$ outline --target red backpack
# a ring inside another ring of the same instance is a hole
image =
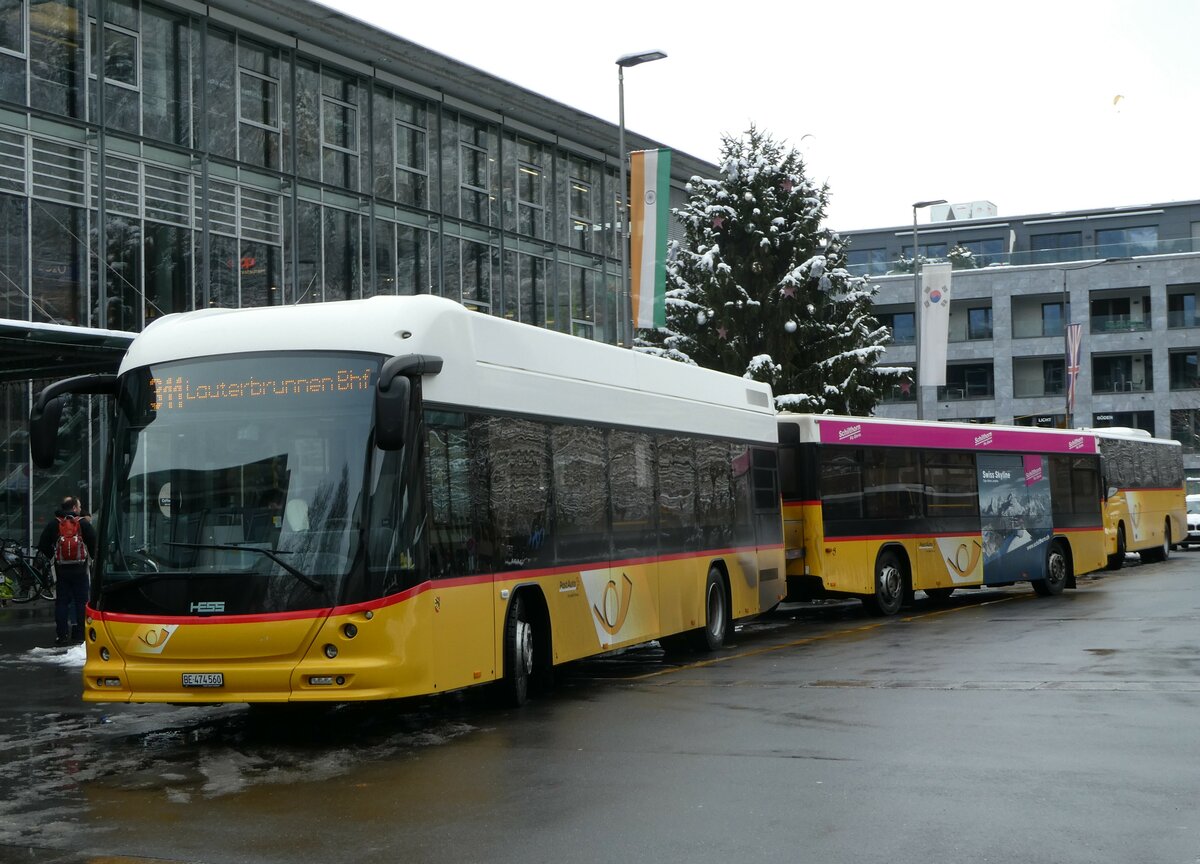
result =
[[[55,560],[59,563],[80,563],[87,560],[87,548],[81,536],[79,518],[74,516],[58,517],[59,536],[56,543]]]

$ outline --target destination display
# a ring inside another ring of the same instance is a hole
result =
[[[214,406],[219,402],[228,407],[229,400],[282,400],[315,396],[331,396],[348,395],[371,389],[374,369],[366,368],[361,370],[339,369],[328,375],[282,377],[257,377],[252,375],[229,380],[185,375],[151,377],[151,408],[157,411],[174,411],[187,407]]]

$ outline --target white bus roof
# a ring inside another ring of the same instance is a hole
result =
[[[120,367],[121,375],[135,368],[166,362],[258,352],[291,351],[365,352],[386,357],[413,354],[436,355],[445,361],[440,373],[423,377],[423,394],[428,403],[767,442],[775,442],[777,433],[771,389],[765,384],[472,311],[449,299],[420,295],[233,310],[209,309],[166,316],[154,322],[134,339]]]
[[[1029,427],[897,419],[893,418],[798,414],[785,413],[778,414],[778,421],[796,424],[800,442],[807,443],[865,444],[880,446],[913,447],[923,449],[988,450],[1076,453],[1097,453],[1096,438],[1091,432],[1077,429],[1064,430]]]
[[[1145,443],[1159,444],[1163,445],[1181,447],[1181,443],[1173,439],[1162,439],[1154,437],[1151,433],[1145,430],[1131,427],[1097,427],[1086,430],[1100,438],[1136,440]]]

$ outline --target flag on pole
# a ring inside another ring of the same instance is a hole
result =
[[[1066,348],[1067,396],[1067,408],[1068,414],[1073,413],[1075,398],[1077,377],[1080,371],[1080,357],[1082,334],[1082,323],[1072,323],[1067,325],[1066,336]]]
[[[947,263],[924,264],[921,268],[920,349],[917,372],[920,386],[946,386],[946,377],[952,265]]]
[[[635,327],[644,329],[665,327],[666,256],[669,204],[670,150],[658,149],[630,153],[631,253],[631,300],[633,323]]]

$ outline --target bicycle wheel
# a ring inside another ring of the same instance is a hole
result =
[[[15,568],[9,570],[6,575],[12,586],[12,602],[20,604],[30,602],[39,595],[39,586],[33,574],[14,572]]]

